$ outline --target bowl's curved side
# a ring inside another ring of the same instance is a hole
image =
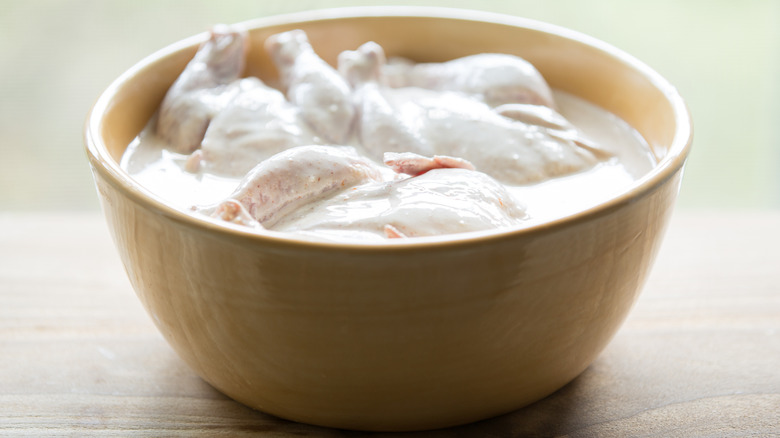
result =
[[[419,249],[400,258],[388,253],[311,251],[229,239],[158,214],[130,199],[98,174],[98,184],[110,226],[133,287],[165,338],[196,372],[223,393],[254,408],[291,420],[333,427],[367,430],[419,430],[465,423],[514,410],[548,395],[580,374],[602,350],[623,321],[640,290],[659,245],[679,181],[679,173],[666,184],[624,208],[546,232],[518,236],[490,245],[465,246],[458,250]]]
[[[477,238],[398,246],[321,245],[256,235],[195,218],[171,208],[139,186],[118,167],[120,154],[153,113],[165,91],[192,54],[199,37],[155,55],[118,80],[95,105],[85,132],[88,154],[107,221],[134,289],[166,339],[196,372],[224,393],[252,407],[292,420],[334,427],[370,430],[418,430],[460,424],[510,411],[546,396],[581,373],[614,335],[638,294],[655,257],[679,187],[682,164],[690,144],[689,121],[683,104],[631,59],[539,25],[522,27],[526,22],[505,17],[492,23],[447,14],[443,17],[329,15],[312,21],[272,20],[249,30],[253,42],[291,27],[305,28],[326,59],[373,38],[393,53],[432,61],[486,51],[512,52],[534,61],[556,87],[590,99],[633,123],[650,142],[660,160],[659,168],[618,199],[572,217],[537,227]],[[254,49],[249,55],[250,74],[271,75],[265,55]],[[589,65],[568,82],[572,67],[583,62]]]

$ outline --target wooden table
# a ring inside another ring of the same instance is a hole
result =
[[[550,397],[514,413],[458,428],[413,434],[390,434],[386,436],[465,437],[544,436],[623,437],[780,436],[780,212],[761,213],[679,213],[674,218],[648,285],[622,329],[604,352],[580,377]],[[362,436],[366,434],[296,424],[253,411],[221,395],[195,375],[163,341],[131,290],[100,214],[0,214],[0,436],[105,435],[126,436],[151,435],[239,436],[256,434],[278,436]]]

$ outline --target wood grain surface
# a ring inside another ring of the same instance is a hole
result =
[[[780,436],[780,212],[720,213],[685,212],[675,215],[649,282],[628,319],[608,348],[581,376],[556,393],[524,409],[503,416],[456,428],[408,434],[380,434],[389,437],[548,437],[693,437]],[[0,436],[337,436],[365,436],[370,434],[321,428],[294,423],[256,412],[228,399],[197,377],[166,344],[132,292],[100,214],[37,213],[33,214],[0,214]]]

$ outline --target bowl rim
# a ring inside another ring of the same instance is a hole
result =
[[[424,6],[355,6],[312,10],[251,19],[231,25],[243,30],[308,22],[321,22],[334,20],[388,17],[428,18],[490,23],[525,28],[578,42],[594,48],[618,60],[638,72],[660,91],[670,104],[677,129],[664,157],[646,174],[636,180],[621,193],[595,205],[558,218],[531,225],[443,235],[418,237],[411,239],[391,239],[385,242],[350,240],[342,241],[319,239],[271,230],[256,230],[204,216],[200,217],[172,206],[134,180],[111,156],[100,134],[104,114],[112,105],[112,99],[123,85],[159,59],[199,44],[208,39],[208,32],[203,32],[170,44],[143,58],[116,78],[99,96],[87,115],[83,134],[87,155],[94,172],[98,172],[113,186],[137,203],[183,225],[233,238],[270,245],[313,249],[369,252],[412,251],[481,245],[497,240],[535,235],[605,215],[651,193],[682,169],[690,152],[693,137],[692,120],[688,107],[676,88],[661,75],[642,61],[610,44],[580,32],[553,24],[519,16],[467,9]]]

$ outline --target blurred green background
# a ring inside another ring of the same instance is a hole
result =
[[[170,43],[207,29],[212,24],[237,22],[257,17],[327,7],[365,5],[424,5],[476,9],[522,16],[565,26],[606,41],[640,58],[675,84],[688,102],[695,124],[694,149],[687,167],[679,207],[685,209],[770,209],[780,207],[780,137],[776,128],[780,117],[780,0],[729,1],[695,0],[618,1],[526,0],[439,1],[269,0],[153,0],[119,1],[77,0],[0,0],[0,211],[90,210],[99,208],[82,145],[82,127],[86,113],[97,96],[115,77],[146,55]]]

